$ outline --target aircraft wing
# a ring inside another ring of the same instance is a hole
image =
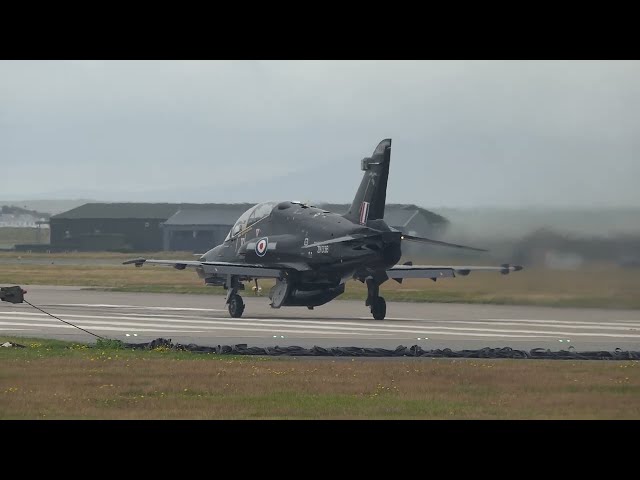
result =
[[[495,271],[503,274],[507,274],[514,271],[520,271],[524,267],[517,265],[504,264],[500,266],[445,266],[423,265],[397,265],[391,268],[386,271],[389,278],[399,279],[408,278],[427,278],[434,279],[450,277],[454,277],[458,275],[464,276],[468,275],[471,271]]]
[[[282,268],[264,267],[266,266],[240,263],[220,262],[187,261],[179,260],[161,260],[138,258],[123,262],[123,264],[133,264],[137,267],[141,267],[144,263],[171,266],[177,269],[182,270],[188,267],[202,270],[209,275],[233,275],[244,276],[252,278],[277,278],[281,276],[286,269]]]

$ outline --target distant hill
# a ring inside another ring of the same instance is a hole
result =
[[[0,205],[0,215],[13,215],[17,216],[24,215],[28,215],[38,219],[42,218],[43,219],[48,220],[50,214],[46,212],[40,212],[35,210],[31,210],[24,208],[19,207],[12,205]]]
[[[59,199],[39,200],[0,200],[0,206],[13,206],[28,210],[44,213],[49,215],[53,215],[64,212],[77,207],[86,203],[94,202],[96,200],[82,199]]]

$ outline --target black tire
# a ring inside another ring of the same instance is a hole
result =
[[[228,306],[228,310],[232,318],[240,318],[244,311],[245,305],[240,295],[234,294],[230,298]]]
[[[374,319],[379,320],[383,320],[386,315],[386,303],[383,297],[376,297],[373,302],[371,306],[371,312]]]

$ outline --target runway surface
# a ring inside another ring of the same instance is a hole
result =
[[[266,296],[243,295],[246,305],[243,318],[230,318],[222,296],[167,294],[119,293],[85,290],[80,287],[23,286],[28,292],[26,299],[35,305],[65,320],[101,336],[131,342],[145,342],[161,337],[172,339],[174,343],[192,343],[209,346],[245,343],[251,346],[349,346],[395,348],[399,345],[419,345],[423,348],[479,349],[485,347],[508,347],[527,350],[540,347],[555,350],[567,349],[572,345],[577,351],[598,350],[640,350],[640,310],[615,310],[483,305],[387,302],[387,319],[375,321],[363,301],[335,301],[311,311],[303,307],[287,307],[272,309]],[[29,305],[0,302],[0,336],[42,337],[78,341],[96,341],[94,337],[40,312]]]

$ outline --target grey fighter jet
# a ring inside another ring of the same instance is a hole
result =
[[[401,283],[404,278],[424,278],[434,280],[468,274],[472,271],[495,271],[504,274],[520,270],[521,266],[505,264],[498,266],[446,266],[398,264],[402,253],[402,242],[407,241],[481,251],[486,250],[424,238],[407,235],[387,225],[383,219],[390,162],[391,139],[384,139],[375,149],[372,156],[361,160],[363,178],[348,212],[342,215],[299,202],[287,201],[261,203],[251,208],[238,218],[223,243],[206,252],[197,260],[160,260],[137,258],[123,262],[139,267],[146,263],[172,266],[177,269],[193,268],[206,284],[223,286],[227,290],[226,301],[230,315],[237,318],[242,316],[245,306],[239,291],[244,290],[244,282],[273,277],[276,281],[269,294],[271,308],[286,306],[305,306],[310,309],[333,300],[345,291],[345,283],[352,278],[367,284],[368,292],[365,305],[369,307],[374,319],[383,320],[386,314],[386,302],[379,292],[380,284],[391,278]]]

